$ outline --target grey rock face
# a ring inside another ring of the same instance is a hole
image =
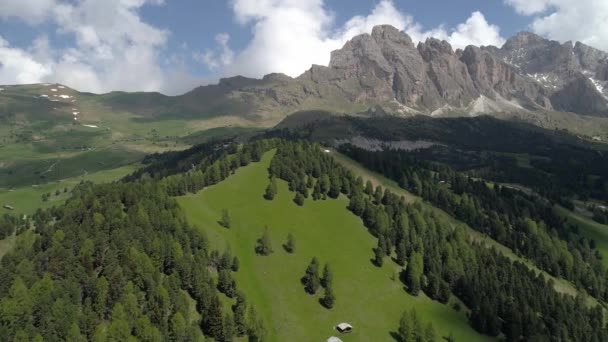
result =
[[[269,74],[260,81],[238,77],[221,80],[219,85],[197,89],[193,93],[221,104],[229,103],[231,108],[249,113],[288,113],[305,108],[344,108],[358,104],[370,108],[381,104],[387,108],[397,106],[401,112],[437,115],[512,112],[531,113],[538,110],[557,110],[597,116],[608,116],[608,54],[581,43],[558,43],[527,32],[520,33],[510,39],[501,47],[480,47],[470,46],[456,52],[448,42],[432,38],[417,44],[406,34],[391,26],[376,26],[370,34],[362,34],[351,39],[342,48],[331,53],[331,60],[328,66],[315,65],[295,79],[281,74]],[[229,102],[216,100],[221,97],[227,98]]]

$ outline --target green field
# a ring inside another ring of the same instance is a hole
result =
[[[288,191],[286,183],[280,180],[278,195],[273,201],[262,200],[262,196],[268,181],[267,168],[273,155],[267,152],[261,162],[239,169],[236,174],[221,183],[194,194],[177,198],[190,221],[205,232],[214,247],[222,249],[229,248],[239,257],[241,268],[235,275],[238,287],[246,293],[248,300],[254,303],[259,312],[265,319],[272,341],[322,341],[337,333],[333,328],[337,323],[345,321],[353,324],[355,331],[347,336],[340,336],[346,341],[395,341],[390,333],[396,331],[401,313],[408,308],[416,308],[424,323],[432,322],[442,337],[452,332],[458,341],[470,341],[491,340],[486,336],[480,335],[469,326],[465,314],[421,295],[416,297],[407,294],[401,282],[397,279],[400,268],[388,259],[383,268],[374,267],[370,261],[376,241],[366,230],[361,221],[346,209],[347,199],[320,201],[307,200],[302,208],[292,202],[293,194]],[[300,281],[308,264],[314,255],[322,264],[329,262],[333,270],[336,305],[330,311],[319,305],[319,294],[313,297],[306,294]],[[274,250],[272,255],[266,257],[254,255],[255,240],[262,234],[265,226],[269,227]],[[281,247],[288,233],[294,234],[296,241],[296,253],[288,254]],[[232,221],[232,229],[223,228],[217,223],[223,209],[229,209]]]
[[[121,178],[133,172],[139,165],[135,164],[114,169],[106,170],[81,176],[64,179],[59,181],[37,186],[26,186],[9,190],[0,188],[0,213],[10,213],[25,214],[29,215],[33,213],[39,208],[47,208],[56,205],[62,204],[70,195],[69,191],[82,181],[90,181],[96,183],[110,182]],[[47,202],[42,201],[42,195],[46,193],[51,193],[51,196]],[[10,211],[1,207],[6,204],[13,206],[16,210]],[[55,193],[58,189],[60,193],[57,197]],[[68,193],[64,192],[64,188],[68,188]]]

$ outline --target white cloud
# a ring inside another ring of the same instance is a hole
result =
[[[0,18],[4,18],[4,19],[13,17],[22,19],[31,24],[39,23],[45,20],[56,4],[56,0],[4,0],[0,2]]]
[[[530,26],[531,30],[536,33],[558,41],[566,41],[571,40],[580,41],[586,44],[594,46],[601,49],[608,50],[608,15],[608,1],[604,0],[577,0],[575,3],[570,0],[507,0],[506,3],[512,6],[518,13],[526,15],[534,15],[534,18]]]
[[[18,84],[37,83],[46,76],[50,75],[51,71],[47,66],[36,61],[30,54],[30,53],[21,49],[12,47],[0,35],[0,84]]]
[[[530,15],[543,12],[547,9],[551,2],[551,0],[505,0],[505,3],[513,7],[519,14],[526,15]]]
[[[501,46],[505,40],[500,35],[500,30],[498,26],[489,24],[482,13],[478,11],[472,13],[465,23],[458,24],[456,28],[446,39],[456,48],[463,48],[469,45],[488,45]]]
[[[441,26],[427,31],[409,15],[397,9],[392,0],[381,0],[367,16],[355,16],[341,26],[337,26],[331,12],[326,8],[323,0],[233,0],[231,4],[237,22],[251,27],[253,38],[245,48],[235,55],[232,63],[224,66],[223,74],[228,75],[242,74],[246,76],[259,77],[270,72],[281,72],[294,77],[299,75],[313,64],[328,65],[331,51],[342,47],[346,41],[359,34],[370,33],[374,25],[389,24],[409,34],[415,42],[431,36],[447,40],[457,48],[472,44],[480,45],[501,44],[505,41],[500,35],[498,27],[489,24],[480,12],[474,12],[466,21],[452,30],[448,30]],[[208,56],[200,56],[201,60],[214,68],[218,68],[221,64],[217,62],[217,58],[203,58],[216,56],[210,53]],[[226,46],[219,45],[220,50]]]
[[[65,0],[21,0],[12,2],[8,7],[5,1],[0,1],[0,18],[17,17],[30,24],[35,25],[46,20],[55,26],[59,34],[75,39],[73,45],[62,49],[54,48],[44,36],[37,38],[28,49],[17,49],[8,47],[8,43],[4,43],[0,57],[1,68],[0,73],[2,83],[59,82],[83,91],[104,92],[113,90],[142,91],[163,91],[171,94],[187,90],[177,86],[176,79],[185,78],[182,71],[169,65],[162,65],[160,53],[165,48],[170,32],[155,27],[143,21],[138,12],[141,7],[147,4],[163,4],[163,0],[81,0],[77,2]],[[47,12],[43,14],[35,8],[43,8]],[[191,85],[190,76],[185,84]]]
[[[230,35],[226,33],[220,33],[215,36],[215,40],[219,48],[215,50],[209,49],[205,50],[205,52],[201,53],[193,53],[193,58],[197,61],[207,66],[208,69],[213,70],[217,70],[218,68],[226,66],[231,64],[234,57],[234,53],[231,49],[228,44],[229,43]]]

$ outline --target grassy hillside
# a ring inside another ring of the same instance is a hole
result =
[[[52,206],[61,204],[69,198],[71,189],[82,181],[90,181],[96,183],[101,183],[110,182],[121,178],[127,175],[136,169],[138,165],[129,165],[113,169],[100,171],[86,175],[64,179],[56,182],[52,182],[37,186],[25,186],[9,190],[5,189],[0,189],[0,206],[7,204],[13,206],[16,210],[10,211],[0,207],[0,213],[7,213],[32,214],[39,208],[47,208]],[[48,201],[42,201],[42,194],[50,193],[51,195]],[[57,190],[59,190],[59,195],[55,195]],[[64,192],[67,187],[68,192]]]
[[[177,198],[190,221],[206,233],[214,246],[230,248],[240,259],[241,270],[235,274],[238,286],[256,306],[267,323],[273,341],[321,341],[339,333],[332,329],[337,323],[345,321],[354,325],[355,332],[342,338],[346,341],[395,341],[391,334],[397,329],[399,317],[404,310],[415,307],[424,323],[432,322],[442,337],[452,332],[458,341],[478,341],[491,339],[477,333],[468,325],[466,316],[450,307],[431,300],[422,294],[418,298],[407,294],[397,276],[399,267],[390,261],[381,268],[374,267],[370,261],[376,241],[366,230],[358,218],[346,210],[347,200],[307,201],[302,208],[292,202],[293,194],[288,191],[286,183],[279,181],[278,196],[272,201],[265,201],[262,196],[268,181],[267,169],[273,154],[268,152],[260,163],[255,163],[239,170],[225,181],[195,194]],[[315,255],[322,264],[328,262],[333,269],[336,304],[332,310],[325,309],[318,303],[319,295],[312,297],[307,295],[299,281],[310,261]],[[267,257],[254,255],[255,240],[262,234],[265,226],[269,227],[275,253]],[[281,246],[290,232],[296,239],[296,253],[287,254]],[[222,209],[229,209],[233,228],[227,229],[214,222],[220,220]]]

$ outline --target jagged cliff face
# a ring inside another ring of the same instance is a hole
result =
[[[352,101],[363,101],[372,99],[377,102],[395,101],[406,110],[437,115],[452,112],[469,113],[550,110],[568,111],[586,115],[607,116],[608,110],[608,67],[608,54],[580,43],[573,46],[570,42],[562,44],[528,33],[521,33],[507,41],[503,48],[469,46],[463,51],[454,51],[449,43],[432,38],[415,45],[408,35],[390,26],[379,26],[374,28],[371,35],[365,34],[353,38],[341,49],[333,52],[328,67],[315,66],[298,78],[318,84],[333,85]]]
[[[547,113],[566,112],[608,118],[608,54],[580,43],[573,44],[551,41],[530,33],[521,33],[510,39],[501,47],[481,47],[469,46],[462,50],[454,50],[447,42],[431,38],[417,44],[405,33],[390,26],[376,26],[371,33],[354,37],[340,49],[333,52],[328,66],[315,65],[295,79],[281,74],[270,74],[261,79],[238,77],[223,79],[216,85],[200,87],[182,96],[162,99],[147,107],[138,100],[122,97],[137,96],[128,94],[109,98],[113,107],[140,106],[129,110],[153,115],[168,113],[183,113],[189,117],[232,115],[253,123],[270,126],[296,111],[317,109],[347,113],[365,112],[371,108],[381,107],[383,112],[407,114],[424,114],[434,116],[492,114],[503,117],[518,117],[536,123],[540,120],[548,121]]]

